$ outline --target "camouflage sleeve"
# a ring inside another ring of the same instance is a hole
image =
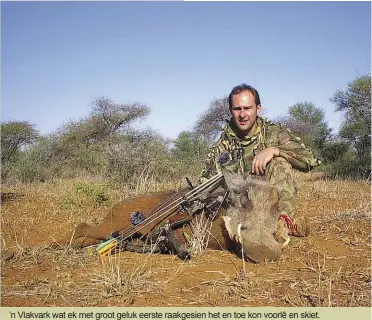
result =
[[[311,150],[305,147],[300,138],[293,135],[289,130],[279,126],[276,126],[275,130],[275,137],[272,137],[272,141],[268,141],[268,146],[275,146],[279,148],[279,156],[284,158],[291,164],[293,168],[304,172],[308,172],[321,163],[319,159],[314,156]],[[275,140],[275,143],[272,142]]]
[[[204,182],[219,172],[219,168],[216,159],[218,156],[220,152],[218,146],[211,147],[207,155],[204,166],[201,172],[199,179],[199,183],[203,183]]]
[[[221,167],[220,165],[217,161],[218,157],[223,151],[227,150],[224,144],[224,142],[220,139],[217,143],[217,144],[210,148],[206,158],[205,163],[200,175],[199,179],[199,183],[203,183],[204,182],[216,174],[221,172]]]

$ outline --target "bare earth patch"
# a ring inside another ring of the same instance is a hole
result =
[[[298,214],[310,216],[312,224],[312,234],[307,238],[291,238],[290,244],[285,249],[279,261],[262,264],[245,263],[230,252],[207,250],[193,257],[191,261],[183,262],[174,256],[141,254],[123,252],[118,255],[102,258],[94,254],[94,248],[76,249],[68,247],[53,249],[45,245],[71,231],[76,224],[85,221],[96,225],[100,222],[113,204],[123,199],[123,192],[111,191],[108,206],[96,205],[72,199],[72,185],[65,182],[15,187],[8,191],[25,194],[24,198],[2,204],[1,229],[2,266],[1,271],[2,288],[1,293],[2,306],[247,306],[371,306],[371,196],[370,185],[364,181],[327,181],[317,174],[297,174],[300,188]]]

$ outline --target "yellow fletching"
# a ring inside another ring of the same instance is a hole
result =
[[[110,254],[113,248],[117,245],[117,241],[115,240],[113,240],[108,243],[100,248],[99,247],[98,253],[102,256],[106,256]]]

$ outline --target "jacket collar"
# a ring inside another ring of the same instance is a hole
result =
[[[237,136],[237,129],[234,123],[232,118],[230,118],[230,119],[224,130],[225,133],[229,136],[234,139],[238,139],[242,141],[242,142],[246,141],[249,142],[253,140],[253,138],[257,136],[263,129],[263,119],[259,117],[257,117],[256,122],[257,126],[255,131],[253,135],[250,137],[247,136],[242,138]]]

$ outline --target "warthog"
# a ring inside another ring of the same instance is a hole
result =
[[[250,175],[244,179],[242,176],[232,173],[225,173],[224,176],[227,187],[230,191],[230,205],[224,217],[225,227],[232,241],[234,241],[242,251],[244,258],[249,259],[255,262],[261,262],[266,259],[275,261],[279,258],[283,247],[288,244],[289,240],[288,234],[283,236],[287,239],[283,244],[276,241],[273,235],[277,227],[277,222],[280,214],[278,204],[279,200],[277,188],[258,177]]]
[[[241,177],[234,174],[225,174],[226,185],[230,191],[230,198],[219,218],[213,222],[209,239],[208,248],[234,251],[239,255],[239,248],[243,247],[244,257],[256,262],[278,259],[281,253],[282,244],[278,243],[273,237],[279,215],[278,206],[278,194],[276,188],[265,182],[250,177],[245,180]],[[145,218],[153,208],[172,196],[179,197],[180,193],[176,195],[170,191],[154,194],[128,199],[115,206],[107,215],[99,225],[93,226],[86,223],[79,223],[72,233],[57,241],[52,245],[71,245],[78,248],[98,244],[105,240],[113,233],[126,229],[131,226],[130,217],[134,211],[144,212]],[[145,228],[140,233],[148,233],[149,229]]]
[[[113,233],[125,230],[132,226],[130,220],[131,214],[135,211],[139,211],[147,217],[151,211],[163,202],[171,198],[176,199],[180,197],[184,192],[184,190],[179,192],[163,192],[131,198],[123,201],[119,203],[111,209],[99,225],[94,226],[84,222],[78,224],[73,231],[64,237],[51,244],[54,247],[61,245],[70,245],[76,248],[81,248],[98,244],[107,239]],[[224,228],[222,217],[213,222],[211,230],[212,236],[207,247],[214,249],[228,249],[231,242]],[[144,234],[150,231],[149,226],[140,231],[140,234]],[[189,226],[186,231],[191,234],[191,230]]]

